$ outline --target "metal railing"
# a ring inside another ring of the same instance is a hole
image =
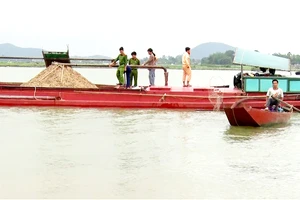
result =
[[[107,59],[109,58],[104,59],[94,58],[55,58],[55,60],[65,61],[68,60],[77,60],[94,61],[110,61],[113,59]],[[19,60],[17,59],[24,60],[44,60],[44,58],[42,57],[12,57],[4,56],[0,56],[0,59],[14,59]]]
[[[107,64],[91,64],[67,63],[63,63],[57,62],[57,61],[74,60],[93,61],[107,61],[111,62],[112,59],[107,59],[89,58],[55,58],[56,61],[52,64],[59,64],[67,66],[85,67],[100,68],[109,68],[110,66]],[[129,65],[132,67],[143,69],[163,69],[164,71],[165,86],[168,86],[168,72],[166,68],[162,66],[146,65],[148,66],[140,65]],[[44,60],[44,58],[42,57],[14,57],[4,56],[0,56],[0,59],[9,59],[32,60]],[[111,67],[117,67],[120,65],[112,65]]]
[[[149,65],[143,66],[145,65],[130,65],[128,66],[133,67],[141,69],[162,69],[164,72],[165,86],[168,86],[168,72],[166,68],[162,66]],[[65,63],[53,62],[53,64],[58,64],[68,66],[84,67],[99,68],[110,68],[110,67],[109,65],[101,64],[83,64]],[[115,67],[115,68],[120,66],[118,65],[112,65],[111,67]]]

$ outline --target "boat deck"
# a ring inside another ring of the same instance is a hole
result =
[[[225,88],[207,87],[183,87],[177,86],[173,87],[169,86],[151,86],[153,87],[149,87],[144,91],[151,92],[169,93],[184,94],[189,94],[194,93],[192,94],[207,93],[218,93],[224,95],[236,95],[240,96],[245,94],[242,90],[235,88],[231,88],[223,87]]]

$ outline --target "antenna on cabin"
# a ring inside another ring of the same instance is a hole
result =
[[[292,75],[292,71],[291,67],[292,69],[291,58],[291,52],[288,52],[287,55],[289,59],[289,67],[290,75]]]

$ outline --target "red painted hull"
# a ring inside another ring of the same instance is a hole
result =
[[[129,108],[159,108],[182,109],[190,109],[209,110],[218,109],[222,110],[224,107],[228,107],[238,100],[245,97],[243,92],[237,89],[221,88],[209,88],[175,87],[153,87],[142,90],[137,90],[115,89],[114,86],[98,86],[100,89],[78,89],[56,88],[46,88],[20,87],[18,83],[0,83],[0,106],[37,106],[90,107],[106,107]],[[288,102],[296,106],[300,106],[300,101],[294,95]],[[253,107],[263,107],[266,99],[264,99],[253,102]]]
[[[290,119],[292,112],[274,112],[266,111],[262,109],[256,109],[256,108],[241,106],[243,107],[228,108],[224,108],[225,113],[230,124],[230,125],[235,126],[252,126],[256,127],[268,125],[275,124],[287,123]]]

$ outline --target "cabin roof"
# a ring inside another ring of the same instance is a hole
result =
[[[290,70],[290,61],[289,59],[276,56],[272,55],[264,54],[259,52],[237,48],[236,49],[233,64],[244,65],[257,67],[261,67],[274,69],[283,70]]]

